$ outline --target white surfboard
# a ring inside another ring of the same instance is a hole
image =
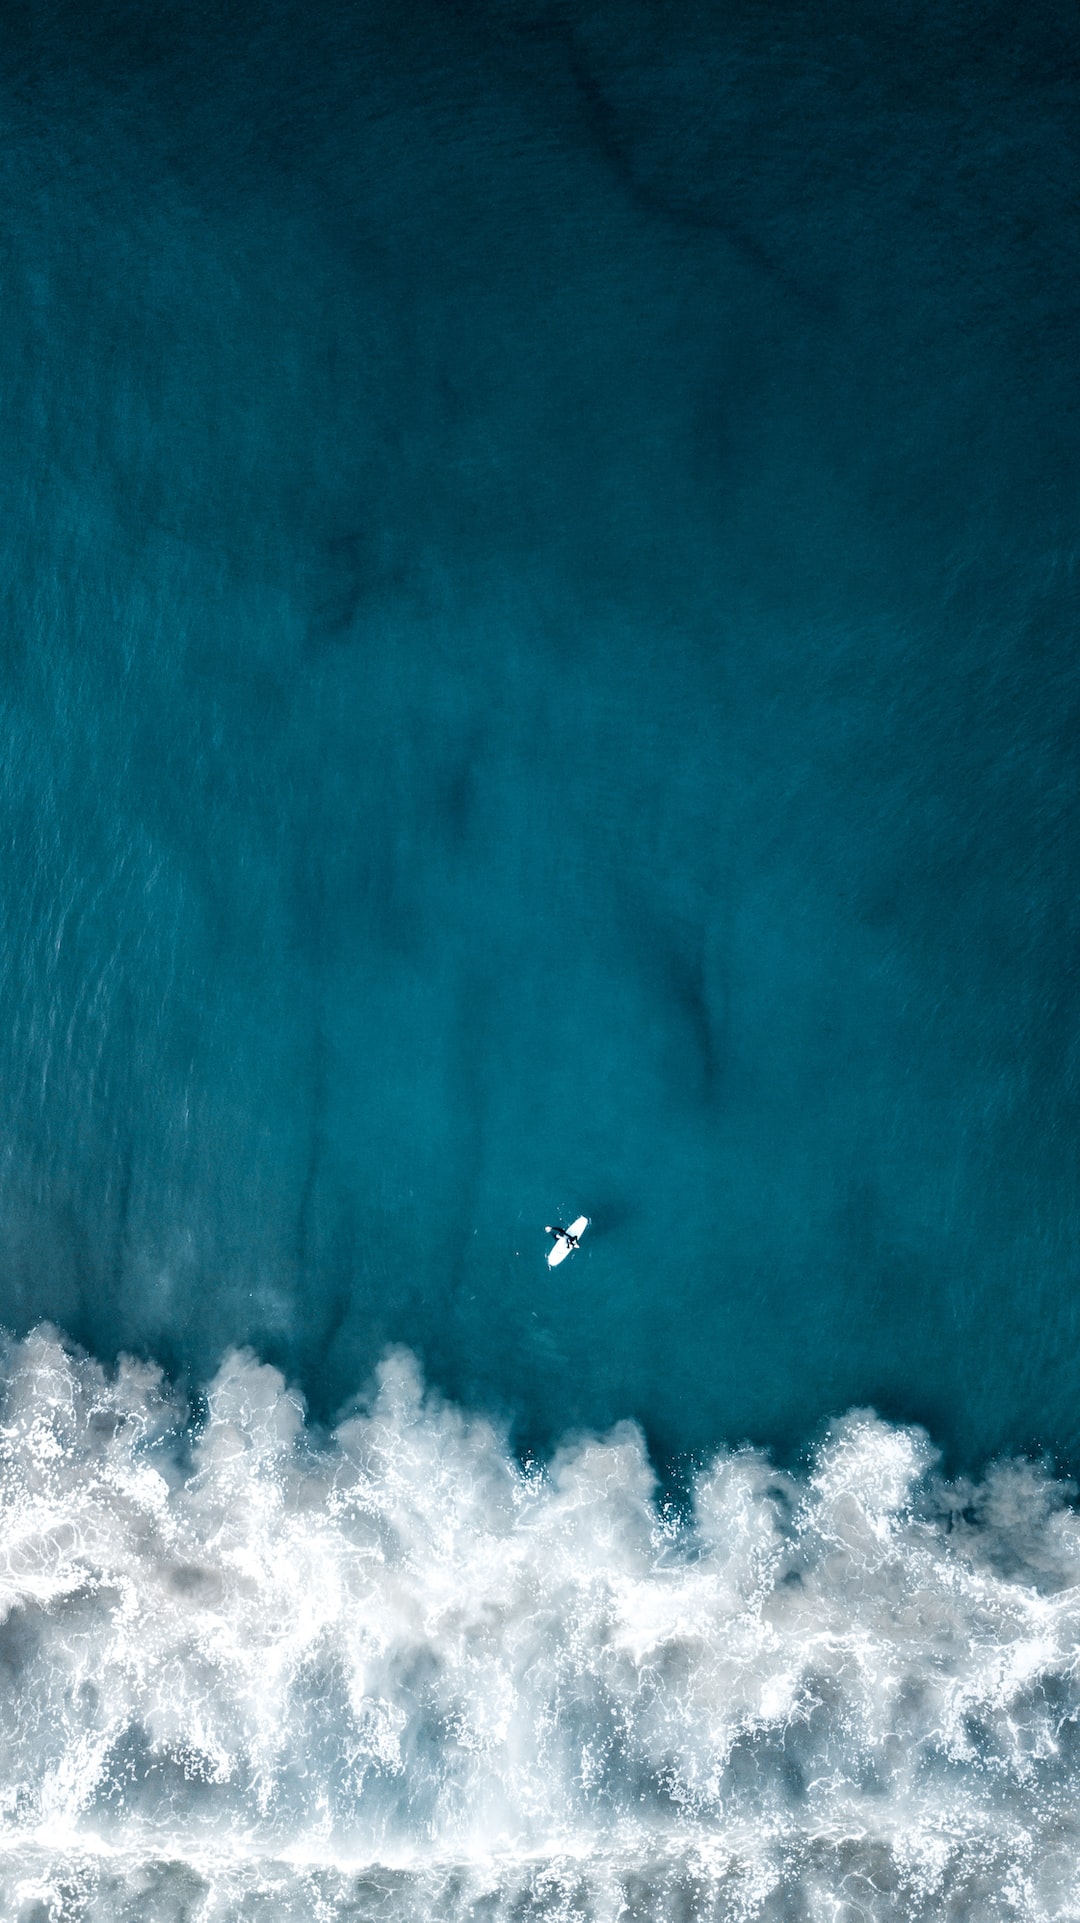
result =
[[[588,1226],[589,1218],[582,1215],[573,1221],[566,1232],[557,1237],[547,1255],[548,1266],[552,1268],[559,1265],[572,1251],[572,1245],[568,1237],[579,1238]]]

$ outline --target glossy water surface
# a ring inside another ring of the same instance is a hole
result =
[[[1066,14],[1037,10],[602,5],[348,6],[40,8],[8,19],[3,40],[2,788],[0,1315],[17,1332],[45,1315],[102,1357],[132,1347],[204,1381],[228,1343],[251,1342],[329,1415],[365,1378],[388,1340],[408,1341],[441,1388],[512,1423],[524,1443],[636,1415],[660,1460],[743,1436],[789,1450],[853,1402],[926,1422],[959,1461],[1031,1444],[1080,1456],[1077,1408],[1076,111]],[[575,1261],[547,1273],[542,1224],[583,1207],[595,1224]]]

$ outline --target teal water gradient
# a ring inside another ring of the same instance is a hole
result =
[[[200,1377],[238,1340],[282,1365],[326,1415],[356,1388],[389,1340],[408,1341],[437,1386],[509,1418],[523,1443],[636,1414],[661,1458],[745,1435],[787,1450],[852,1403],[923,1421],[960,1458],[1034,1445],[1079,1462],[1078,1333],[1076,110],[1060,16],[848,10],[408,6],[38,12],[3,43],[2,767],[0,1319],[20,1332],[45,1315],[99,1354],[142,1349]],[[542,1224],[583,1208],[595,1223],[576,1260],[548,1275]]]

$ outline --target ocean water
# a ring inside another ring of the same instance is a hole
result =
[[[0,1884],[15,1923],[396,1918],[1078,1918],[1076,1770],[1080,1042],[1077,42],[1069,9],[554,0],[45,4],[0,19],[0,1324],[6,1330],[0,1684]],[[549,1273],[543,1225],[585,1211],[592,1224],[574,1260]]]
[[[1,1887],[6,1916],[176,1919],[632,1917],[1065,1917],[1077,1914],[1080,1523],[1063,1490],[1032,1464],[1000,1463],[980,1481],[942,1481],[924,1435],[855,1411],[832,1427],[801,1478],[778,1472],[762,1452],[721,1450],[695,1477],[689,1511],[660,1507],[640,1432],[632,1424],[562,1447],[545,1466],[513,1460],[491,1425],[427,1395],[408,1351],[384,1359],[373,1396],[316,1446],[278,1372],[234,1351],[211,1383],[195,1443],[183,1444],[188,1414],[148,1366],[128,1361],[110,1381],[43,1329],[11,1352],[2,1432]]]

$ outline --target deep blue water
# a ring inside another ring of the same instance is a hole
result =
[[[744,1436],[788,1450],[853,1402],[923,1423],[962,1460],[1033,1444],[1080,1461],[1077,1397],[1077,135],[1075,26],[1066,10],[914,8],[338,5],[46,8],[8,14],[2,40],[3,966],[0,1315],[18,1333],[44,1315],[102,1357],[132,1347],[204,1380],[229,1342],[251,1342],[329,1415],[365,1379],[387,1340],[407,1341],[447,1393],[512,1421],[524,1442],[636,1415],[660,1459]],[[555,1276],[543,1269],[543,1223],[582,1207],[595,1219],[587,1248]]]
[[[0,14],[0,1493],[0,1914],[16,1923],[565,1923],[1076,1923],[1080,1868],[1080,1515],[1066,1474],[1080,1470],[1080,888],[1080,259],[1080,54],[1074,8],[620,0],[40,2]],[[543,1225],[585,1211],[593,1222],[575,1259],[549,1273]]]

